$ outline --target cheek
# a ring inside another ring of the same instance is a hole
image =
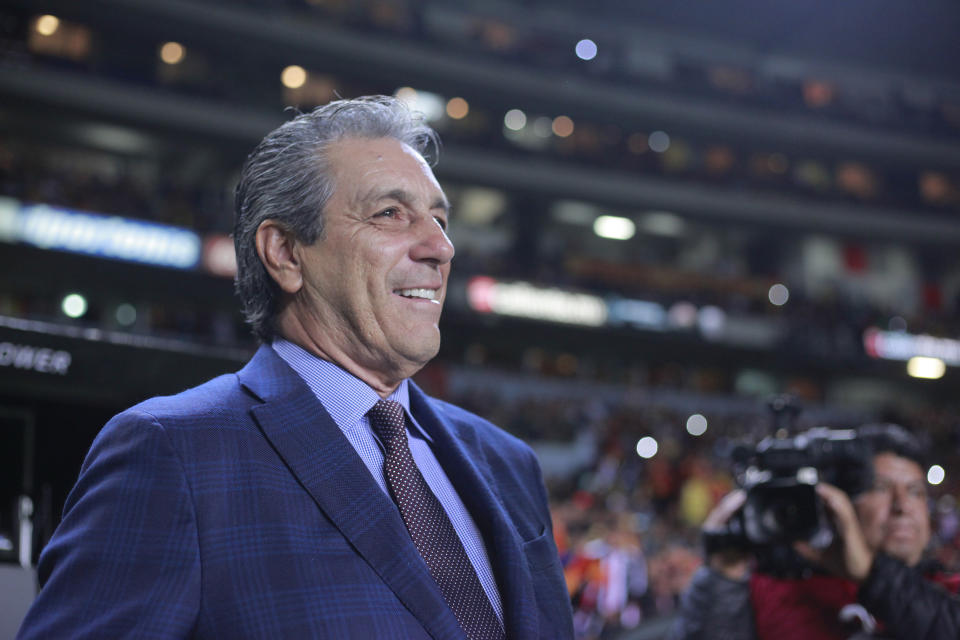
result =
[[[882,522],[886,519],[888,510],[882,499],[870,498],[857,503],[856,508],[858,519],[869,528],[869,525],[875,525]]]
[[[918,500],[911,504],[910,511],[916,518],[918,521],[922,521],[925,525],[929,527],[929,521],[930,519],[928,507],[926,500]]]

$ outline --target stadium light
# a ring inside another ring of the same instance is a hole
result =
[[[61,304],[61,309],[66,316],[74,319],[82,317],[86,313],[88,306],[86,299],[82,295],[75,293],[71,293],[64,297]]]
[[[907,365],[907,372],[911,377],[925,379],[940,379],[945,373],[946,366],[943,360],[932,357],[916,356],[909,359]]]
[[[55,16],[47,14],[39,17],[36,22],[35,27],[38,34],[45,36],[50,36],[54,34],[59,27],[60,23],[59,19]]]
[[[467,116],[469,112],[469,104],[464,98],[458,97],[454,97],[449,100],[446,105],[446,112],[448,116],[454,119],[461,119]]]
[[[304,68],[298,65],[290,65],[283,69],[281,76],[281,80],[284,86],[290,89],[297,89],[303,86],[307,80],[307,73]]]
[[[119,325],[126,326],[130,326],[135,323],[137,316],[137,311],[135,307],[128,303],[120,303],[115,310],[115,318]]]
[[[927,475],[927,480],[930,485],[939,485],[945,480],[945,471],[942,466],[935,464],[929,468]]]
[[[184,47],[179,42],[171,41],[163,44],[160,50],[160,57],[163,62],[169,65],[176,65],[183,61],[186,52]]]
[[[789,290],[784,284],[776,283],[769,288],[768,293],[768,299],[770,303],[776,306],[783,306],[789,300]]]
[[[587,61],[594,59],[598,52],[598,48],[595,42],[589,39],[582,39],[575,45],[575,52],[578,58]]]
[[[631,238],[635,235],[636,227],[635,223],[630,219],[618,216],[602,215],[597,218],[594,222],[593,229],[595,234],[600,237],[619,240],[626,240]]]
[[[701,436],[707,431],[708,423],[705,417],[700,414],[692,414],[687,420],[686,425],[686,429],[689,434],[695,436]]]
[[[527,120],[526,114],[521,109],[511,109],[504,115],[504,126],[508,129],[514,131],[518,131],[522,129],[526,126]]]
[[[568,137],[574,132],[574,122],[570,117],[563,115],[556,117],[552,122],[552,132],[559,137]]]
[[[670,146],[670,137],[666,132],[660,131],[653,131],[648,138],[648,145],[651,150],[658,153],[662,153],[668,150]]]
[[[655,456],[658,450],[658,443],[652,436],[645,436],[639,440],[636,446],[637,453],[641,458],[649,459]]]

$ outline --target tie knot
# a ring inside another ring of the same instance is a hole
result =
[[[380,399],[368,413],[372,426],[386,448],[391,449],[394,442],[405,442],[405,432],[406,428],[404,408],[399,402]]]

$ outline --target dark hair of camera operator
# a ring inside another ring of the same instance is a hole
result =
[[[833,543],[823,551],[803,542],[794,543],[794,550],[817,570],[801,578],[781,578],[752,570],[754,557],[742,548],[709,549],[706,565],[698,571],[683,598],[672,638],[679,640],[789,640],[875,638],[922,640],[960,638],[960,598],[956,597],[960,576],[945,574],[922,562],[931,534],[923,447],[913,435],[897,425],[866,425],[857,430],[857,438],[866,443],[873,458],[873,482],[864,492],[852,497],[825,482],[816,486],[836,533]],[[738,489],[723,498],[703,523],[704,534],[723,529],[744,503],[745,493]]]

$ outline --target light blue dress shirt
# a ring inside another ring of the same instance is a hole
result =
[[[271,347],[307,384],[355,449],[384,493],[390,496],[384,472],[384,449],[373,429],[366,414],[381,397],[367,384],[333,363],[314,356],[298,346],[281,338],[275,338]],[[434,455],[430,446],[431,438],[418,424],[410,412],[408,381],[404,380],[387,399],[400,403],[404,408],[411,429],[407,430],[408,440],[413,458],[423,477],[445,510],[459,538],[498,617],[503,620],[502,605],[485,545],[477,526]]]

